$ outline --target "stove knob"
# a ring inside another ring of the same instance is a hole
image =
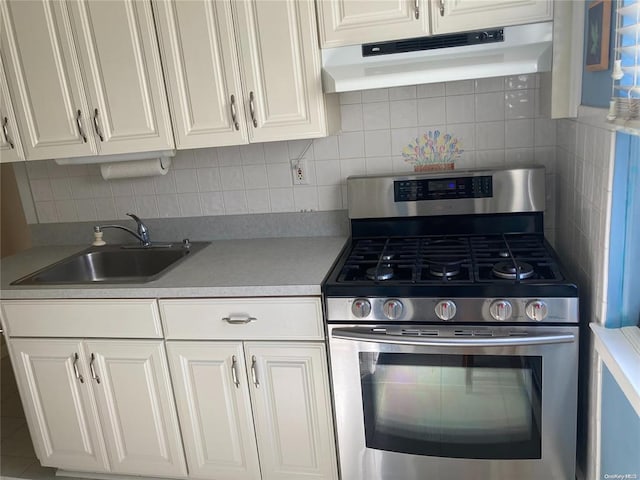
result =
[[[492,302],[489,308],[490,314],[495,320],[502,321],[508,320],[511,316],[513,311],[512,306],[510,302],[506,300],[497,300]]]
[[[435,307],[435,312],[437,317],[441,320],[446,321],[451,320],[455,316],[456,312],[456,306],[454,302],[449,300],[444,300],[437,303]]]
[[[539,300],[535,300],[530,302],[526,306],[525,311],[527,316],[532,320],[537,321],[542,321],[547,317],[548,313],[548,309],[547,304],[543,301]]]
[[[354,300],[351,307],[351,310],[354,316],[358,318],[365,318],[370,314],[371,310],[371,303],[366,299],[359,298]]]
[[[383,312],[386,317],[391,320],[395,320],[401,317],[403,312],[404,307],[401,301],[396,299],[391,299],[386,301],[383,305]]]

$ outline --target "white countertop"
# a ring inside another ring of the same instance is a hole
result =
[[[181,263],[156,280],[146,283],[136,284],[24,286],[9,286],[10,282],[86,248],[88,246],[37,247],[4,259],[0,262],[0,299],[58,298],[131,298],[275,296],[289,296],[320,295],[321,284],[346,242],[345,237],[292,237],[214,241],[207,247]]]

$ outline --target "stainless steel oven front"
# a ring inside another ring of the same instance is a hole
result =
[[[573,480],[576,434],[575,428],[576,388],[575,375],[578,359],[578,326],[522,326],[381,324],[329,324],[331,365],[342,480],[379,480],[452,479],[479,480],[507,479],[530,480]]]

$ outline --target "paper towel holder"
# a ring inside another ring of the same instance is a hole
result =
[[[60,158],[54,160],[57,165],[75,165],[98,164],[104,164],[117,162],[141,160],[160,158],[162,159],[174,157],[177,154],[175,149],[167,150],[145,152],[118,154],[89,156],[69,158]]]

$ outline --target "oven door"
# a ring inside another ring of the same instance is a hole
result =
[[[463,331],[450,327],[421,327],[332,325],[330,329],[330,351],[342,480],[411,480],[457,478],[468,480],[541,480],[573,480],[575,459],[578,327],[464,327]]]

